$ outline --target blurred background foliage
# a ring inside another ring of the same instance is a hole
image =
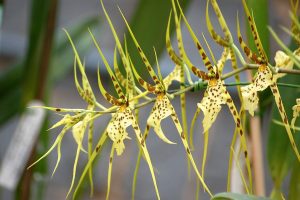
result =
[[[72,67],[74,55],[67,39],[64,34],[58,26],[59,17],[65,13],[59,13],[62,0],[28,0],[27,4],[29,17],[26,49],[24,55],[12,59],[8,58],[9,62],[5,61],[7,56],[1,50],[0,83],[0,126],[9,123],[12,118],[21,113],[25,109],[28,102],[34,99],[39,99],[47,104],[53,88],[57,82],[64,79],[68,74],[72,73]],[[267,145],[263,148],[267,153],[269,173],[273,181],[272,197],[280,200],[282,189],[282,184],[292,172],[288,185],[287,199],[295,199],[299,198],[300,170],[299,164],[296,160],[283,127],[272,124],[271,119],[280,119],[276,108],[270,110],[271,99],[269,91],[261,94],[262,98],[260,111],[267,120],[262,119],[264,130],[270,130],[262,133],[268,135]],[[171,5],[171,1],[151,0],[131,1],[133,8],[130,8],[130,16],[124,15],[130,19],[132,29],[141,46],[151,62],[154,63],[153,45],[160,56],[164,54],[165,48],[165,31]],[[77,47],[80,55],[88,55],[92,48],[90,37],[87,30],[88,27],[98,32],[94,35],[101,35],[106,27],[105,22],[97,12],[97,16],[90,16],[80,21],[74,21],[70,24],[65,25]],[[267,29],[274,16],[274,11],[269,12],[274,6],[270,0],[248,0],[248,6],[252,9],[264,47],[272,62],[275,48],[271,44],[272,39]],[[16,199],[43,199],[43,193],[45,185],[43,181],[37,182],[32,182],[33,170],[25,171],[15,196]],[[292,116],[291,108],[295,103],[295,99],[299,96],[300,90],[286,89],[280,91],[288,116]],[[42,134],[35,146],[43,147],[33,150],[30,162],[47,149],[48,134]],[[143,66],[133,43],[129,42],[127,47],[136,66]],[[48,165],[45,159],[42,163],[33,168],[34,172],[44,176],[48,173]],[[10,0],[0,0],[0,17],[1,31],[4,20],[3,15]],[[298,76],[289,75],[279,81],[286,83],[300,84],[300,80]],[[248,36],[249,47],[255,47],[248,28],[246,32]],[[187,8],[193,0],[185,0],[180,2],[183,8]],[[49,125],[46,120],[41,133],[45,132]],[[300,136],[296,135],[296,141],[300,149]],[[291,40],[290,49],[296,48],[295,43]],[[276,0],[278,5],[285,1]],[[97,1],[97,7],[100,12],[100,5]],[[110,4],[117,5],[114,0]],[[284,13],[288,7],[283,7]],[[237,2],[242,3],[236,0],[226,0]],[[31,186],[38,188],[32,190]],[[6,17],[11,17],[6,12]],[[72,0],[67,3],[72,4]]]

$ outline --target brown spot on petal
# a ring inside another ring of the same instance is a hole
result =
[[[98,152],[100,150],[101,146],[102,145],[100,145],[96,147],[96,152]]]
[[[199,50],[203,48],[201,46],[197,41],[197,47]]]
[[[247,56],[249,56],[250,52],[250,49],[248,47],[244,47],[244,51]]]
[[[145,84],[144,83],[144,80],[142,79],[140,79],[138,80],[141,85]]]
[[[194,66],[192,66],[192,72],[195,74],[197,74],[197,68]]]
[[[205,66],[211,65],[210,61],[207,61],[205,64]]]
[[[181,136],[182,137],[180,138],[185,139],[184,133],[182,131]]]
[[[144,146],[144,141],[146,140],[142,139],[141,141],[141,145]]]
[[[286,115],[284,118],[284,123],[287,124],[288,124],[288,120]]]
[[[190,148],[189,150],[188,146],[186,150],[189,155],[190,153]]]
[[[242,129],[240,129],[240,130],[240,134],[242,137],[243,133]]]
[[[147,85],[147,87],[148,91],[153,92],[155,89],[156,88],[150,85]]]
[[[243,39],[242,41],[242,37],[239,37],[239,43],[242,43]]]

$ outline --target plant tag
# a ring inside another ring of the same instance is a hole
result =
[[[41,108],[28,108],[22,115],[18,124],[15,132],[11,140],[7,150],[2,161],[0,169],[0,185],[9,190],[15,190],[15,189],[24,170],[28,161],[31,152],[37,138],[40,132],[41,127],[45,117],[45,110]],[[43,106],[42,102],[34,100],[29,103],[27,107],[38,106]]]

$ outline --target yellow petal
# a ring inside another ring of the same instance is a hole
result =
[[[249,112],[251,116],[254,116],[254,111],[257,109],[259,100],[257,93],[257,91],[254,85],[255,84],[250,84],[250,85],[242,87],[241,88],[242,95],[243,99],[243,104],[245,108]]]
[[[72,117],[68,114],[66,114],[61,120],[56,123],[50,128],[49,127],[49,131],[51,129],[53,129],[62,125],[70,124],[72,121]]]
[[[201,102],[197,104],[198,108],[200,108],[202,111],[204,115],[203,123],[203,127],[204,131],[202,132],[207,132],[211,126],[214,122],[217,116],[221,109],[221,105],[226,103],[226,89],[221,80],[216,80],[217,82],[213,85],[209,85],[206,90],[205,95]]]
[[[242,87],[241,88],[242,95],[245,109],[246,111],[247,109],[252,116],[254,115],[254,111],[257,109],[259,100],[257,94],[258,91],[262,91],[274,83],[273,78],[272,72],[271,71],[268,67],[264,66],[260,66],[258,72],[256,73],[256,77],[252,83],[246,86]]]
[[[292,69],[294,64],[293,62],[288,55],[287,55],[282,51],[277,51],[274,59],[276,64],[276,67],[286,69]],[[278,73],[273,76],[275,82],[276,80],[277,82],[277,79],[282,77],[286,75],[287,74],[282,73]]]
[[[175,144],[175,143],[169,140],[164,134],[161,128],[161,121],[166,118],[172,114],[172,110],[170,108],[170,102],[167,96],[165,95],[159,95],[158,94],[157,99],[152,109],[150,116],[148,117],[147,124],[152,127],[154,128],[154,130],[160,139],[161,139],[165,142],[171,144]]]
[[[73,126],[72,131],[73,136],[77,144],[80,148],[80,149],[85,152],[87,151],[83,149],[82,144],[83,139],[85,131],[87,127],[87,123],[90,117],[89,118],[89,114],[81,121],[80,121]]]
[[[117,155],[121,155],[123,152],[125,148],[124,141],[124,139],[130,139],[127,132],[126,133],[126,128],[131,125],[132,125],[132,121],[133,117],[130,108],[123,108],[121,107],[114,115],[112,119],[109,123],[107,129],[108,136],[109,136],[111,140],[116,144],[114,145],[117,153]]]

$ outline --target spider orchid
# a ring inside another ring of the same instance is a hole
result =
[[[259,65],[259,67],[254,79],[251,84],[242,88],[242,93],[243,99],[245,103],[245,109],[249,111],[249,113],[253,116],[258,104],[258,97],[257,92],[262,91],[269,87],[273,94],[277,107],[286,130],[293,149],[299,161],[300,161],[300,155],[298,150],[295,144],[288,120],[279,91],[276,82],[278,77],[274,77],[270,68],[268,65],[268,60],[259,37],[255,23],[251,14],[246,4],[245,0],[242,0],[243,4],[246,14],[256,46],[257,50],[258,50],[259,56],[254,53],[250,49],[243,40],[240,30],[239,22],[237,18],[237,33],[240,45],[247,57],[255,63]]]
[[[164,97],[163,100],[159,99],[159,101],[156,101],[155,105],[152,109],[152,111],[148,119],[148,124],[145,131],[144,136],[145,140],[147,138],[150,128],[151,124],[153,126],[155,131],[159,136],[162,140],[168,143],[173,144],[173,142],[169,141],[164,135],[161,129],[160,124],[161,120],[168,117],[169,116],[173,114],[169,110],[161,112],[161,110],[157,108],[159,107],[163,107],[164,109],[164,106],[170,103],[168,99],[165,99],[168,97]],[[165,91],[167,91],[169,87],[172,83],[173,81],[177,81],[181,83],[185,81],[184,80],[183,66],[179,64],[176,64],[174,68],[163,80],[163,86]],[[141,155],[141,151],[139,151],[138,159],[136,165],[136,169],[135,167],[132,189],[132,199],[134,199],[135,192],[138,172],[139,168]],[[184,96],[180,95],[181,104],[183,121],[183,130],[184,134],[187,133],[187,126],[184,125],[188,122],[186,122],[185,95]],[[146,92],[149,92],[147,87]],[[134,68],[134,66],[132,63],[132,67]],[[160,74],[160,80],[162,79]],[[188,137],[185,134],[184,137]],[[157,66],[159,67],[158,64],[157,62]],[[137,76],[139,76],[137,72]],[[189,170],[189,166],[188,164],[188,168]],[[160,68],[157,69],[160,70]]]
[[[225,49],[225,53],[224,53],[221,60],[218,61],[219,65],[212,65],[212,64],[206,53],[187,20],[178,1],[177,0],[177,4],[184,22],[187,27],[199,53],[206,68],[208,72],[201,71],[196,67],[191,62],[188,58],[184,50],[182,50],[183,54],[183,60],[191,70],[194,74],[204,81],[207,81],[207,88],[205,92],[204,97],[201,102],[197,104],[198,108],[194,117],[194,120],[201,110],[204,114],[203,125],[204,133],[208,132],[211,126],[214,122],[217,116],[220,111],[223,104],[227,105],[232,115],[236,125],[236,129],[237,129],[241,139],[242,148],[244,152],[245,159],[247,164],[247,168],[250,185],[250,188],[252,188],[252,179],[250,163],[248,156],[248,152],[247,147],[246,140],[239,115],[237,110],[230,95],[224,86],[224,82],[221,78],[220,73],[221,71],[217,68],[223,68],[223,66],[228,57]],[[175,5],[174,0],[173,1],[173,7],[175,18],[177,33],[181,31],[180,28],[180,24]],[[247,188],[246,184],[244,188]]]
[[[203,180],[197,168],[192,155],[187,141],[175,110],[171,103],[169,99],[169,94],[167,93],[167,89],[168,85],[165,84],[160,72],[160,68],[157,59],[157,55],[156,57],[158,72],[158,77],[156,74],[150,64],[146,56],[141,48],[132,31],[127,21],[124,16],[120,10],[122,16],[125,22],[130,34],[143,61],[150,76],[155,84],[153,85],[144,80],[137,72],[134,67],[132,69],[137,80],[142,87],[150,93],[157,95],[156,100],[153,107],[150,115],[148,119],[144,137],[146,138],[147,134],[151,127],[153,127],[155,131],[159,138],[160,138],[167,143],[172,143],[164,134],[161,129],[160,122],[164,119],[170,116],[173,121],[182,141],[187,153],[187,156],[193,167],[198,177],[206,191],[211,195],[212,195],[210,191]],[[177,70],[164,81],[169,84],[174,75],[178,78],[178,74]]]
[[[107,109],[102,105],[97,102],[85,72],[84,64],[82,64],[82,63],[79,56],[74,44],[70,36],[66,30],[65,31],[73,49],[75,56],[74,72],[75,84],[78,92],[82,98],[84,100],[88,103],[87,110],[94,110],[96,106],[103,110]],[[79,124],[74,128],[73,129],[73,133],[78,131],[78,135],[82,134],[85,132],[83,128],[87,128],[88,126],[88,158],[90,159],[92,154],[93,148],[93,140],[94,124],[94,120],[95,118],[100,116],[101,115],[96,115],[93,113],[89,113],[86,117],[85,119],[89,122],[88,124],[82,123],[83,124]],[[89,170],[89,179],[91,187],[91,189],[90,193],[93,194],[93,190],[94,190],[92,174],[93,174],[92,169],[91,167]],[[76,60],[82,77],[82,85],[81,87],[77,78],[76,65]],[[74,183],[76,169],[74,169],[73,174],[74,174],[72,182],[72,184],[68,193],[69,194],[70,193]],[[83,120],[84,123],[86,121],[84,120]]]
[[[57,159],[56,164],[52,173],[52,177],[53,176],[59,164],[61,157],[61,150],[60,152],[61,147],[61,143],[65,133],[75,125],[79,123],[84,119],[86,114],[84,111],[85,110],[73,109],[55,108],[51,107],[43,107],[43,108],[61,113],[68,112],[75,112],[77,113],[72,116],[69,114],[65,114],[61,120],[48,129],[49,130],[56,128],[60,126],[63,126],[63,128],[59,134],[58,135],[55,141],[48,151],[43,155],[36,161],[27,168],[30,168],[36,164],[41,160],[50,154],[55,147],[57,146]],[[82,140],[80,141],[82,134],[77,131],[76,130],[74,134],[73,132],[74,140],[78,143],[79,149],[83,149],[81,144]],[[79,126],[78,124],[77,127]]]
[[[300,115],[300,98],[299,98],[297,99],[296,100],[296,105],[294,105],[292,109],[293,109],[293,118],[291,122],[291,125],[294,131],[295,131],[295,126],[296,120]]]
[[[110,198],[109,197],[111,178],[112,166],[115,149],[117,154],[117,155],[121,155],[125,149],[124,140],[130,138],[126,130],[131,125],[137,137],[141,149],[149,167],[153,181],[156,193],[158,199],[160,199],[159,193],[153,168],[151,161],[144,138],[142,136],[140,129],[136,120],[132,112],[132,108],[129,103],[130,101],[128,92],[130,91],[129,83],[132,77],[130,77],[130,73],[127,73],[127,86],[125,89],[120,85],[118,81],[101,50],[100,46],[96,41],[93,35],[91,33],[95,46],[96,46],[101,57],[117,92],[117,97],[113,96],[106,91],[101,82],[100,73],[98,69],[98,83],[100,91],[104,98],[114,106],[116,107],[116,110],[107,126],[105,134],[110,138],[113,143],[110,155],[110,159],[108,171],[108,183],[106,199]],[[129,67],[129,61],[126,56],[114,29],[114,28],[108,15],[102,1],[101,2],[102,8],[112,30],[117,46],[119,52],[121,56],[122,61],[126,64],[126,67]],[[97,152],[98,145],[96,149]],[[87,166],[90,164],[88,162]]]
[[[68,130],[72,129],[72,134],[74,139],[77,144],[77,149],[74,163],[73,168],[73,173],[71,185],[69,190],[67,196],[69,195],[72,189],[75,180],[80,151],[87,153],[90,160],[92,152],[93,135],[94,119],[100,116],[102,113],[98,111],[95,111],[96,106],[102,109],[107,109],[97,102],[94,94],[92,90],[85,72],[84,65],[81,61],[71,38],[67,31],[65,30],[67,36],[72,46],[75,55],[74,66],[74,78],[76,87],[79,94],[83,100],[87,102],[87,109],[69,109],[63,108],[43,107],[43,108],[54,111],[58,113],[64,117],[61,120],[52,126],[49,130],[63,125],[63,128],[53,144],[46,153],[42,156],[29,167],[31,167],[50,154],[57,145],[57,160],[52,175],[53,176],[60,162],[61,158],[61,143],[63,138]],[[82,143],[86,129],[88,129],[88,151],[84,150]],[[92,168],[89,168],[89,178],[91,189],[91,193],[93,193],[93,189]],[[78,80],[76,70],[78,65],[82,78],[82,87]],[[74,113],[74,115],[66,114],[61,113]]]
[[[139,127],[133,115],[132,110],[129,106],[128,100],[122,92],[118,92],[119,99],[114,97],[107,92],[105,90],[101,83],[99,71],[98,72],[98,81],[101,93],[105,98],[108,101],[112,104],[118,107],[116,112],[113,116],[107,127],[106,131],[108,136],[113,142],[112,149],[115,149],[118,156],[122,154],[125,148],[124,141],[125,139],[129,139],[128,134],[126,131],[127,127],[132,126],[135,132],[146,160],[149,166],[153,180],[158,199],[160,199],[157,186],[153,168],[147,148]],[[107,198],[108,200],[111,172],[113,155],[113,151],[110,157],[108,185]],[[113,80],[115,86],[119,83]]]
[[[99,70],[98,71],[98,82],[100,90],[105,99],[113,105],[117,107],[117,111],[113,116],[106,129],[106,133],[113,143],[111,152],[110,157],[109,169],[108,173],[108,177],[107,200],[109,197],[110,186],[111,178],[112,164],[114,153],[113,151],[116,150],[117,155],[121,155],[125,149],[124,140],[126,139],[130,139],[126,130],[129,126],[132,126],[140,145],[144,155],[149,167],[153,180],[158,199],[160,199],[157,186],[153,168],[147,148],[139,127],[132,112],[132,108],[130,108],[129,104],[129,100],[123,92],[120,86],[112,72],[109,68],[110,67],[107,62],[102,53],[100,48],[98,49],[112,79],[115,88],[120,88],[117,92],[118,98],[114,97],[105,90],[101,82]]]

